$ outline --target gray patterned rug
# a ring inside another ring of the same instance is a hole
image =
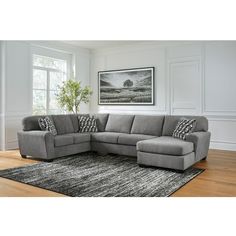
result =
[[[98,154],[89,152],[59,159],[49,163],[44,162],[23,167],[8,169],[0,171],[0,176],[6,178],[31,185],[70,196],[79,197],[165,197],[170,195],[195,177],[200,174],[203,170],[195,168],[190,168],[183,173],[177,173],[173,171],[148,167],[142,168],[137,165],[136,158],[132,157],[113,155],[99,156]]]

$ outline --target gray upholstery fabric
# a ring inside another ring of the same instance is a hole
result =
[[[123,145],[119,144],[105,143],[95,142],[91,142],[91,150],[99,153],[104,155],[110,153],[122,155],[131,156],[136,157],[137,155],[136,147],[134,146]]]
[[[108,115],[110,114],[101,113],[97,113],[99,114],[92,114],[96,120],[97,127],[99,132],[104,132],[105,130],[106,124],[108,119]]]
[[[21,155],[32,156],[37,158],[48,159],[54,158],[54,137],[51,132],[47,131],[38,131],[34,130],[36,131],[21,131],[17,133],[18,137],[19,147]]]
[[[141,165],[152,166],[174,169],[179,170],[185,170],[189,167],[193,165],[195,162],[195,156],[193,152],[190,153],[182,156],[177,156],[158,154],[142,152],[139,152],[138,150],[137,157],[137,163]]]
[[[39,127],[38,119],[41,118],[45,118],[45,116],[27,116],[29,117],[25,117],[22,121],[23,129],[23,131],[40,130],[41,130],[40,125]]]
[[[131,134],[144,134],[148,135],[161,136],[162,132],[162,128],[164,119],[164,116],[160,116],[142,115],[135,115],[131,131]]]
[[[77,144],[85,142],[90,142],[91,136],[90,138],[90,133],[71,133],[73,134],[68,134],[68,135],[73,137],[73,143],[76,144]]]
[[[68,156],[66,155],[71,155],[79,153],[86,152],[91,150],[91,147],[90,142],[86,142],[82,143],[70,145],[57,147],[55,147],[55,156],[56,158],[61,157]]]
[[[111,132],[100,132],[96,133],[91,133],[91,140],[95,142],[102,142],[109,143],[113,143],[117,144],[118,142],[118,138],[121,133]]]
[[[74,143],[73,138],[73,136],[65,134],[63,135],[59,135],[55,136],[54,141],[54,143],[56,147],[59,146],[63,146],[70,145]]]
[[[156,138],[156,136],[147,135],[139,134],[120,134],[118,138],[118,142],[119,144],[128,145],[136,146],[136,144],[138,141],[145,140],[149,139]]]
[[[79,130],[79,126],[78,115],[76,114],[71,114],[69,115],[74,129],[74,132],[78,132]]]
[[[72,121],[69,115],[52,115],[54,123],[56,127],[58,135],[71,133],[75,132],[72,122]]]
[[[196,119],[196,124],[195,128],[193,132],[200,131],[207,131],[208,129],[208,121],[205,117],[201,116],[165,116],[163,128],[162,133],[163,136],[172,136],[173,133],[179,120],[184,117],[185,118],[192,119]]]
[[[167,136],[163,136],[161,137],[160,137],[148,140],[141,141],[137,143],[137,150],[143,152],[156,153],[160,154],[175,155],[184,155],[192,152],[194,148],[193,143]]]
[[[69,114],[73,127],[74,128],[74,132],[78,132],[79,130],[79,125],[78,116],[80,115],[76,114]],[[88,114],[84,114],[87,115],[88,117]]]
[[[192,142],[194,144],[194,148],[196,159],[196,161],[198,161],[206,157],[207,157],[208,152],[209,148],[210,140],[210,136],[211,136],[210,132],[195,132],[191,134],[186,136],[186,141]]]
[[[108,118],[108,120],[106,126],[105,131],[110,132],[128,133],[130,133],[132,124],[133,122],[134,116],[132,115],[124,115],[114,114],[110,114]]]

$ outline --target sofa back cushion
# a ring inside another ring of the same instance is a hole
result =
[[[135,115],[131,131],[131,134],[141,134],[157,136],[161,136],[162,134],[162,129],[164,118],[164,116],[160,116],[144,115]]]
[[[132,124],[133,123],[134,115],[125,115],[113,114],[109,114],[108,120],[106,126],[105,131],[110,132],[128,133],[130,133]]]
[[[207,121],[206,117],[200,116],[172,116],[168,115],[170,116],[165,116],[163,128],[162,135],[165,136],[172,136],[173,133],[177,125],[181,118],[195,119],[196,121],[196,125],[193,131],[193,132],[200,131],[207,131],[208,129],[208,119]]]
[[[39,118],[45,118],[45,116],[27,116],[29,117],[25,117],[22,121],[23,129],[23,131],[38,130],[42,130],[41,129],[39,125],[39,121],[38,123]]]
[[[70,133],[78,132],[79,130],[79,117],[83,115],[84,116],[89,116],[89,114],[70,114],[66,115],[49,115],[49,117],[51,117],[57,129],[57,126],[61,127],[58,129],[61,134],[62,131],[64,135],[65,131],[67,133],[65,130],[63,131],[59,130],[63,128],[64,129],[61,124],[59,123],[62,122],[62,124],[65,120],[67,124],[68,122],[68,128],[69,126],[68,132],[71,131]],[[23,127],[23,131],[37,130],[41,130],[41,129],[38,122],[39,118],[44,118],[47,116],[43,115],[41,116],[29,116],[24,118],[22,122]],[[71,123],[72,121],[73,132],[71,128],[71,127]],[[70,118],[65,118],[68,117]],[[70,123],[70,119],[71,121]],[[55,123],[57,122],[57,124]],[[56,119],[56,122],[55,121]]]
[[[58,135],[64,134],[73,133],[75,132],[72,121],[70,115],[52,115],[54,123],[55,126],[57,131]]]
[[[97,128],[99,132],[104,132],[105,130],[105,129],[107,122],[109,114],[105,113],[99,113],[97,114],[91,114],[91,116],[93,116],[96,120]]]

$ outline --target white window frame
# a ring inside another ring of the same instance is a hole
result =
[[[34,92],[33,83],[33,70],[36,69],[46,71],[47,75],[47,79],[46,98],[46,114],[49,114],[50,92],[54,90],[50,90],[50,72],[60,72],[61,74],[61,70],[59,70],[51,68],[42,67],[33,65],[34,61],[33,62],[34,56],[34,55],[38,55],[44,57],[48,57],[66,61],[67,65],[66,79],[68,79],[74,74],[73,71],[73,63],[72,65],[73,59],[73,55],[70,53],[53,49],[46,48],[39,46],[32,46],[31,49],[31,56],[32,68],[31,79],[32,77],[31,84],[32,84],[31,88],[31,94],[32,100],[31,98],[32,104],[31,102],[32,112],[31,112],[33,115],[33,90]],[[43,90],[45,89],[40,89]]]

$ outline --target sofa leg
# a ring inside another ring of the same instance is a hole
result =
[[[22,158],[25,159],[28,157],[25,155],[21,155]]]
[[[98,152],[96,153],[100,156],[105,156],[109,154],[106,152]]]
[[[175,169],[175,173],[176,172],[181,174],[184,173],[184,170],[179,170]]]
[[[202,160],[206,160],[207,158],[207,156],[202,159]]]
[[[142,164],[137,164],[140,166],[138,167],[145,168],[146,166]]]
[[[52,159],[45,159],[42,161],[49,163],[50,163],[54,160]]]

